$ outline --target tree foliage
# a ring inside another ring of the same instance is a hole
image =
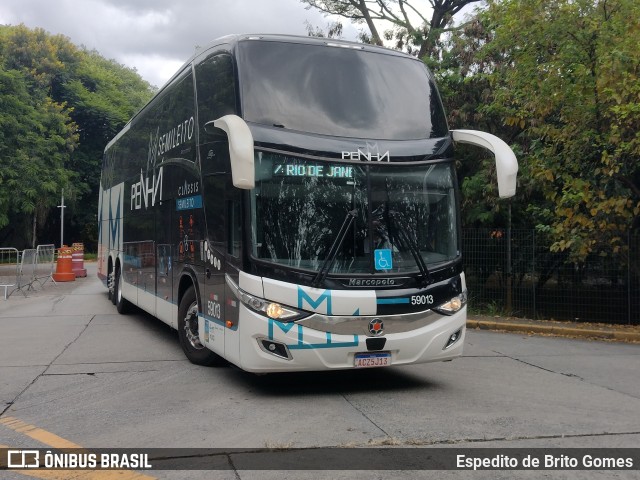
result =
[[[485,46],[493,40],[494,33],[479,16],[474,16],[459,29],[451,33],[442,44],[442,52],[439,59],[427,60],[427,64],[436,76],[447,115],[450,128],[469,128],[494,133],[513,146],[517,139],[517,129],[506,128],[501,118],[485,108],[492,103],[494,98],[491,86],[491,77],[501,60],[497,58],[490,58],[482,53]],[[507,203],[498,199],[494,157],[485,150],[475,147],[459,145],[456,151],[458,163],[458,171],[462,192],[462,222],[465,227],[494,227],[507,226]],[[516,211],[521,210],[523,195],[520,187],[516,202]],[[515,219],[523,218],[516,214]]]
[[[12,225],[14,234],[21,226],[30,225],[34,216],[44,218],[48,209],[54,205],[61,187],[68,185],[72,173],[64,168],[77,144],[77,127],[69,116],[69,108],[66,104],[54,101],[47,94],[47,86],[55,69],[60,67],[55,60],[56,45],[41,42],[42,34],[37,31],[33,53],[29,49],[29,43],[26,29],[17,29],[14,35],[2,33],[2,56],[4,61],[0,65],[0,129],[2,133],[0,139],[0,228]],[[38,55],[42,61],[40,66],[35,65],[32,54]]]
[[[495,37],[486,47],[487,55],[503,59],[501,68],[496,68],[491,82],[495,97],[491,107],[510,127],[520,129],[528,147],[526,159],[531,175],[546,201],[528,208],[539,230],[548,231],[554,241],[552,249],[569,253],[578,262],[593,253],[605,255],[619,252],[624,243],[624,234],[637,223],[640,216],[640,136],[640,50],[640,3],[632,0],[507,0],[491,4],[486,16],[495,27]]]
[[[368,31],[361,32],[361,40],[378,45],[383,45],[383,40],[394,41],[396,48],[407,50],[421,58],[434,55],[437,50],[437,45],[442,33],[449,29],[453,16],[465,6],[480,0],[318,0],[300,0],[310,8],[314,8],[327,14],[339,16],[360,24],[365,24]],[[381,34],[378,28],[378,24],[387,24],[391,26]]]
[[[154,90],[133,70],[102,57],[96,52],[78,48],[62,35],[52,35],[41,29],[31,29],[21,26],[0,26],[0,242],[21,248],[36,242],[32,226],[35,222],[48,243],[58,239],[54,233],[56,216],[49,215],[58,203],[63,188],[69,208],[66,213],[70,223],[64,227],[71,240],[91,244],[95,239],[98,186],[102,153],[105,145],[134,113],[145,104]]]

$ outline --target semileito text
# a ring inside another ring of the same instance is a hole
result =
[[[150,136],[148,156],[148,165],[155,165],[158,158],[173,149],[192,139],[193,138],[195,125],[194,117],[189,118],[180,123],[164,134],[160,135],[160,126],[156,131],[155,136],[152,132]]]

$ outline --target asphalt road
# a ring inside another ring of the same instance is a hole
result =
[[[0,447],[23,448],[213,448],[242,448],[363,447],[367,446],[477,448],[640,448],[640,345],[576,340],[470,330],[467,334],[464,357],[453,362],[344,372],[255,375],[230,367],[208,368],[191,365],[182,354],[176,333],[157,320],[140,313],[124,316],[117,314],[95,274],[95,265],[88,264],[89,277],[69,284],[48,285],[26,298],[18,294],[0,302]],[[173,471],[125,472],[113,477],[104,472],[21,471],[0,473],[2,479],[124,478],[215,478],[232,479],[275,478],[638,478],[638,471],[496,471],[472,472],[388,471],[369,472],[355,471],[285,472],[230,469],[214,471]]]

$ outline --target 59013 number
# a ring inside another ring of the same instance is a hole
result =
[[[410,297],[411,305],[431,305],[434,303],[434,299],[433,295],[415,295]]]

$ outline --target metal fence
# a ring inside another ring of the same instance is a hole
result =
[[[470,298],[470,308],[472,312],[509,315],[538,319],[549,319],[622,324],[640,324],[640,236],[628,234],[626,244],[616,256],[591,256],[581,263],[570,262],[567,253],[551,252],[549,244],[533,230],[469,229],[464,229],[463,234],[464,265]]]
[[[56,283],[53,277],[54,270],[56,265],[55,258],[56,250],[54,244],[49,244],[45,245],[38,245],[36,250],[36,259],[33,278],[33,283],[37,282],[42,287],[46,282],[50,280],[54,283]]]
[[[26,249],[21,252],[14,248],[0,248],[0,287],[3,291],[5,300],[14,293],[19,292],[26,297],[29,290],[36,290],[36,284],[42,288],[50,280],[54,283],[53,275],[56,264],[56,250],[54,245],[38,245],[36,249]]]
[[[4,293],[3,295],[4,299],[8,298],[9,289],[12,288],[17,287],[19,274],[20,262],[19,263],[20,258],[18,250],[14,248],[0,248],[0,288],[2,288]]]
[[[18,274],[18,284],[16,290],[22,293],[26,296],[26,292],[33,289],[33,284],[35,276],[37,256],[37,249],[26,249],[22,251],[20,264]]]

